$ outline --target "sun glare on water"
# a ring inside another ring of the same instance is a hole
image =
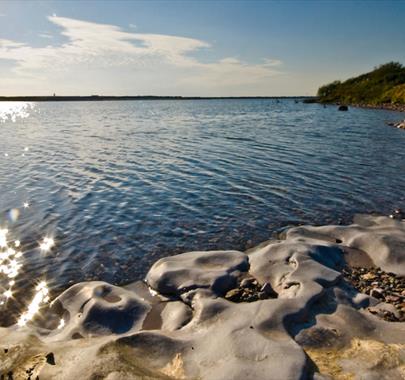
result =
[[[9,120],[14,123],[20,118],[25,118],[29,117],[31,111],[34,107],[34,103],[30,102],[23,102],[18,101],[14,102],[0,102],[0,123],[5,122]]]
[[[14,297],[13,285],[15,287],[15,278],[19,275],[23,264],[22,259],[24,254],[18,249],[22,246],[20,240],[10,241],[8,239],[9,232],[7,228],[0,228],[0,291],[3,291],[0,295],[0,306],[6,305],[8,300]],[[17,324],[21,327],[26,325],[37,314],[41,307],[49,302],[49,290],[46,281],[40,281],[35,288],[35,293],[31,301],[24,312],[19,316]],[[42,251],[49,251],[55,244],[53,238],[45,237],[39,247]],[[61,320],[58,328],[62,328],[65,322]]]
[[[17,324],[20,326],[24,326],[31,320],[32,320],[35,315],[39,310],[41,306],[49,301],[49,290],[47,286],[46,282],[42,281],[35,287],[36,293],[30,304],[28,305],[28,309],[22,314],[18,320]]]
[[[45,237],[40,245],[40,249],[43,251],[49,251],[54,245],[54,240],[52,238],[46,237]]]
[[[9,307],[9,302],[18,298],[18,292],[15,288],[16,284],[16,279],[22,272],[24,257],[20,240],[13,240],[9,238],[9,230],[0,226],[0,312],[5,312],[5,308]],[[35,291],[31,300],[22,311],[18,318],[17,325],[21,327],[24,326],[35,317],[42,307],[50,302],[49,289],[46,281],[39,281],[35,287]],[[0,123],[12,122],[29,117],[35,107],[35,103],[27,102],[0,102]],[[12,223],[16,222],[23,211],[30,208],[29,200],[25,200],[22,204],[20,208],[12,208],[7,213],[8,218]],[[43,253],[49,252],[55,246],[55,242],[53,238],[46,235],[38,245],[39,250]],[[23,146],[18,154],[24,157],[30,150],[30,146]],[[8,160],[16,156],[16,152],[6,152],[0,153]],[[57,329],[62,329],[66,323],[62,318]]]

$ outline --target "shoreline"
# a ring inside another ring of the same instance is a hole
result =
[[[190,252],[164,258],[152,265],[144,282],[139,281],[120,287],[99,281],[84,282],[73,285],[61,294],[24,327],[0,328],[0,375],[11,373],[17,378],[20,373],[29,373],[42,379],[104,378],[109,379],[256,379],[264,378],[271,379],[332,378],[341,379],[366,373],[370,376],[398,378],[403,374],[405,324],[400,322],[405,314],[405,293],[403,286],[405,269],[405,221],[399,210],[390,217],[365,215],[357,215],[351,225],[300,226],[289,228],[274,239],[263,243],[245,252],[233,251]]]
[[[359,103],[349,103],[331,102],[333,103],[327,102],[323,102],[316,97],[314,97],[303,100],[303,103],[308,104],[316,103],[322,105],[331,106],[335,106],[337,107],[341,105],[345,105],[349,107],[361,108],[366,109],[387,110],[399,112],[405,112],[405,104],[396,104],[386,103],[374,105],[375,104]]]
[[[348,106],[359,108],[370,109],[390,110],[391,111],[401,112],[405,113],[405,105],[385,104],[378,105],[360,104],[348,104]]]
[[[248,96],[210,97],[188,96],[155,96],[151,95],[143,96],[142,95],[136,96],[114,96],[92,95],[90,96],[0,96],[0,102],[7,101],[23,101],[44,102],[67,101],[123,101],[146,100],[244,100],[255,99],[259,100],[272,99],[277,100],[286,99],[299,100],[313,98],[312,96]]]

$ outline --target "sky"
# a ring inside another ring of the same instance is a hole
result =
[[[376,66],[391,61],[398,61],[405,64],[405,1],[304,1],[234,1],[230,0],[146,1],[15,1],[0,0],[0,95],[143,95],[222,96],[274,96],[315,95],[319,86],[337,79],[345,79],[371,70]]]

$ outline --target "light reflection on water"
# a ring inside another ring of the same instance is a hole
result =
[[[354,109],[346,113],[338,112],[335,107],[297,104],[291,99],[277,103],[272,100],[213,100],[203,101],[72,102],[8,104],[0,102],[0,225],[22,241],[12,249],[23,253],[23,263],[11,292],[18,295],[16,307],[18,317],[26,312],[38,293],[50,297],[74,282],[97,279],[120,283],[142,278],[150,265],[160,257],[187,250],[244,249],[269,238],[272,232],[287,224],[306,223],[327,223],[350,219],[354,212],[390,212],[393,207],[405,207],[404,191],[405,185],[405,132],[385,126],[385,121],[395,121],[404,117],[394,112]],[[44,278],[50,293],[46,295],[36,288]],[[10,289],[5,285],[2,294]]]
[[[29,102],[0,102],[0,123],[4,123],[7,121],[15,122],[21,119],[29,117],[34,108],[35,103]]]
[[[0,231],[0,309],[4,315],[8,312],[8,303],[19,297],[18,293],[13,292],[13,288],[16,283],[15,279],[19,276],[23,267],[23,253],[18,249],[22,243],[18,240],[9,242],[7,237],[9,233],[8,229],[2,228]],[[48,303],[50,299],[48,295],[49,291],[45,281],[41,281],[35,288],[34,297],[28,305],[26,310],[19,315],[17,323],[20,327],[24,326],[33,319],[40,309],[40,307]],[[54,242],[45,237],[40,249],[47,251],[52,248]],[[17,311],[15,317],[17,317],[19,311]]]

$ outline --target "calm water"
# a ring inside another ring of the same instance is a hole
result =
[[[20,288],[30,283],[30,279],[46,278],[52,288],[62,288],[69,283],[83,280],[98,279],[119,283],[142,278],[152,262],[163,256],[187,250],[244,249],[268,238],[279,228],[288,224],[337,222],[350,219],[354,212],[389,212],[396,207],[405,208],[405,132],[385,125],[385,121],[399,120],[404,115],[387,111],[352,109],[348,112],[338,112],[335,107],[298,104],[291,100],[202,100],[198,101],[69,102],[45,103],[0,103],[0,226],[8,226],[10,238],[20,238],[24,253],[24,265],[15,280]],[[47,253],[36,248],[45,235],[55,239],[55,247]],[[25,201],[31,206],[22,208]]]

